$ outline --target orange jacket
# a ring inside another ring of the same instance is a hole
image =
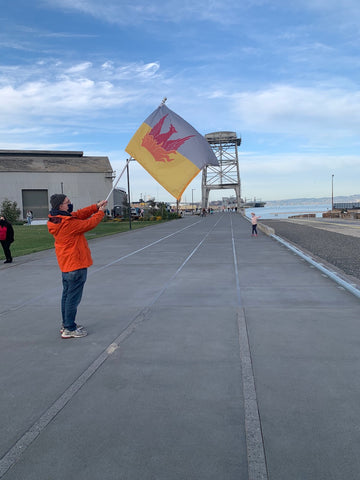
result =
[[[67,272],[89,267],[93,264],[90,250],[86,239],[84,233],[96,227],[100,222],[104,216],[104,212],[98,209],[96,204],[76,211],[69,216],[65,215],[58,215],[54,216],[50,215],[47,224],[49,232],[55,237],[55,250],[59,266],[62,272]]]

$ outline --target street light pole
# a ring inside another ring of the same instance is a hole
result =
[[[194,205],[193,204],[194,203],[193,200],[193,191],[197,189],[192,189],[192,215],[194,214],[193,209]]]
[[[332,174],[332,212],[334,208],[333,191],[333,188],[334,174]]]
[[[131,206],[130,191],[130,187],[129,168],[129,164],[130,160],[128,160],[126,165],[127,173],[127,177],[128,195],[128,205],[129,223],[129,227],[130,231],[132,229],[131,218]]]

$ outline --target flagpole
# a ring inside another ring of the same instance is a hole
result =
[[[118,177],[111,190],[106,198],[106,201],[108,201],[115,188],[118,183],[120,179],[124,173],[129,163],[132,159],[131,157],[128,159],[127,159],[126,163],[123,169]]]

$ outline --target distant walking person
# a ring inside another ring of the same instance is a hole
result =
[[[48,229],[55,239],[55,251],[62,276],[63,290],[61,302],[62,322],[61,337],[65,339],[83,337],[87,335],[86,330],[75,322],[77,308],[81,300],[84,286],[87,276],[87,268],[92,265],[91,253],[84,233],[96,227],[104,217],[107,201],[102,201],[72,213],[73,207],[68,197],[63,194],[55,194],[50,197],[51,208],[48,223]]]
[[[252,236],[257,236],[257,223],[259,218],[261,218],[260,216],[256,216],[255,213],[251,213],[252,232]]]
[[[10,247],[11,243],[13,243],[14,239],[14,231],[12,226],[10,222],[8,222],[4,216],[0,216],[0,240],[4,253],[6,259],[4,263],[12,263],[13,259],[11,254]]]
[[[28,225],[31,225],[31,222],[33,218],[33,214],[32,211],[28,210],[26,214],[27,222]]]

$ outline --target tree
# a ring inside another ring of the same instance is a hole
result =
[[[15,201],[13,202],[6,198],[5,198],[1,204],[1,215],[5,217],[10,223],[14,223],[18,221],[19,217],[20,217],[21,211],[17,206],[17,202]]]
[[[166,219],[168,216],[167,204],[164,202],[158,202],[157,205],[160,216],[162,216],[163,219]]]

